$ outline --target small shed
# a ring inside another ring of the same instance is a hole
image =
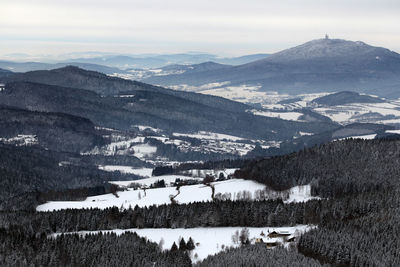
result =
[[[278,232],[274,231],[268,234],[269,239],[270,238],[285,237],[290,236],[290,233],[286,232]]]

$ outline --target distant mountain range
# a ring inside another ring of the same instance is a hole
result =
[[[169,65],[189,65],[198,64],[211,61],[222,64],[231,65],[238,65],[247,63],[261,59],[266,58],[269,54],[255,54],[236,57],[220,57],[216,55],[204,53],[190,53],[172,54],[150,55],[123,55],[104,53],[72,53],[59,59],[43,58],[33,58],[28,55],[19,55],[15,56],[11,55],[5,60],[0,60],[0,68],[11,70],[17,72],[26,72],[26,71],[61,68],[67,65],[74,65],[85,69],[103,72],[104,73],[111,74],[116,72],[120,73],[127,69],[136,69],[159,68]],[[114,71],[119,68],[121,71]]]
[[[191,65],[211,61],[222,64],[237,65],[248,63],[260,59],[266,58],[269,54],[256,54],[237,57],[219,57],[213,54],[199,53],[184,53],[180,54],[169,54],[163,55],[141,56],[115,55],[97,57],[87,58],[75,58],[64,61],[67,62],[76,62],[98,64],[122,69],[133,68],[159,68],[167,65],[178,64]]]
[[[185,132],[208,131],[265,140],[282,140],[293,137],[298,131],[309,132],[318,132],[337,127],[335,123],[315,121],[311,122],[288,121],[270,117],[256,116],[249,112],[250,106],[218,97],[187,92],[175,91],[138,82],[112,77],[96,72],[83,70],[76,67],[67,67],[49,71],[37,71],[15,74],[2,79],[0,81],[6,83],[5,90],[1,91],[0,104],[36,111],[47,112],[62,112],[90,119],[94,123],[99,126],[125,130],[131,129],[135,125],[146,125],[172,132],[181,131]]]
[[[123,73],[127,73],[124,71],[114,67],[110,67],[102,65],[86,63],[79,62],[59,63],[54,63],[28,62],[24,62],[2,61],[0,59],[0,67],[3,71],[22,72],[32,71],[39,70],[48,70],[60,68],[70,65],[72,65],[88,70],[96,71],[101,72],[106,74]],[[2,71],[0,70],[0,76]]]
[[[337,39],[329,39],[325,38],[311,41],[296,47],[285,50],[271,55],[266,58],[237,66],[193,73],[187,72],[161,76],[153,76],[143,80],[144,82],[166,86],[175,86],[183,84],[200,88],[212,83],[234,86],[247,85],[259,86],[259,91],[272,91],[296,95],[303,93],[347,91],[353,91],[367,93],[385,97],[400,97],[400,54],[384,48],[371,46],[361,42],[356,42]]]

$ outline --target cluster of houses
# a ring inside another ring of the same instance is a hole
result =
[[[284,245],[282,244],[294,242],[296,241],[296,236],[293,235],[286,231],[272,231],[267,234],[267,235],[262,232],[261,231],[260,237],[255,239],[255,243],[260,244],[266,244],[267,248],[273,248],[279,245]]]

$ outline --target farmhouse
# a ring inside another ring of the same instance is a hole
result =
[[[278,232],[274,231],[268,234],[269,239],[270,238],[285,237],[290,236],[290,233],[286,232]]]

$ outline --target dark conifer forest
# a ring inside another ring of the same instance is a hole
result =
[[[188,266],[192,264],[185,252],[162,252],[157,246],[133,234],[115,235],[95,235],[84,238],[75,235],[47,238],[54,233],[137,228],[183,228],[237,226],[244,227],[291,226],[299,224],[316,225],[314,229],[302,235],[297,243],[292,244],[290,250],[282,249],[267,250],[264,246],[244,245],[207,258],[198,266],[241,266],[247,262],[252,266],[318,266],[322,264],[337,266],[399,266],[400,241],[396,237],[400,229],[399,161],[400,157],[400,140],[344,140],[318,146],[287,155],[240,163],[244,166],[234,176],[257,180],[275,189],[282,190],[298,185],[311,183],[313,194],[321,198],[304,202],[286,204],[281,199],[271,200],[241,201],[219,200],[209,202],[152,206],[140,208],[136,206],[122,210],[116,207],[102,210],[96,209],[64,210],[49,212],[36,212],[31,209],[4,208],[0,215],[0,225],[2,240],[0,263],[5,266],[60,266],[114,265],[123,266],[145,266],[150,262],[155,262],[157,266]],[[46,191],[46,179],[39,179],[40,183],[35,182],[34,177],[43,177],[41,166],[51,168],[52,160],[40,161],[24,160],[23,156],[36,153],[34,149],[27,151],[23,148],[15,150],[2,160],[2,191],[12,194],[11,187],[21,174],[30,173],[31,181],[39,190]],[[69,168],[61,174],[68,179],[69,171],[76,174],[88,172],[78,169]],[[95,181],[102,181],[102,173],[89,172]],[[14,153],[19,160],[10,176]],[[38,203],[45,194],[30,195]],[[29,162],[36,167],[28,169],[23,166]],[[47,193],[54,197],[59,193]],[[88,194],[89,190],[85,190],[82,195]]]
[[[342,267],[400,267],[400,0],[261,1],[208,0],[0,0],[0,267]]]

